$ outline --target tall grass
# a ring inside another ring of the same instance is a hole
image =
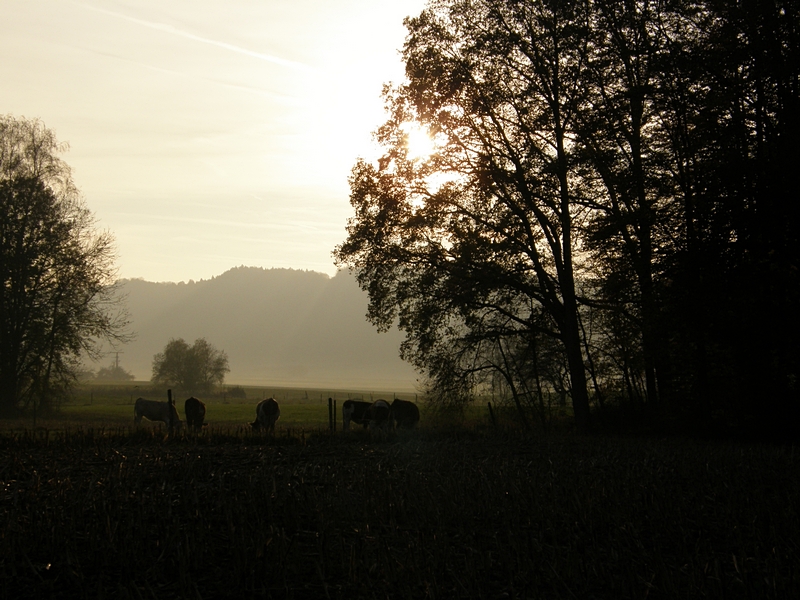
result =
[[[376,437],[362,431],[332,436],[322,430],[282,431],[275,438],[232,427],[170,438],[153,429],[79,429],[45,436],[40,432],[18,432],[0,437],[0,531],[0,588],[8,598],[60,597],[203,598],[217,597],[344,598],[800,598],[800,464],[793,448],[689,441],[561,437],[533,438],[510,432],[463,430],[459,435],[428,429]]]

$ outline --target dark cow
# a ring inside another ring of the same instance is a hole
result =
[[[200,431],[204,425],[204,420],[206,412],[206,408],[204,403],[195,397],[189,397],[184,404],[184,409],[187,427],[190,430]]]
[[[416,404],[412,402],[398,399],[395,399],[391,405],[392,420],[398,428],[402,428],[409,429],[414,428],[419,421],[419,410]]]
[[[375,401],[366,409],[365,416],[370,430],[378,429],[385,430],[390,429],[392,426],[390,405],[387,401],[380,399]]]
[[[275,424],[280,417],[280,409],[277,402],[273,397],[259,402],[256,409],[256,420],[250,424],[254,430],[258,430],[262,428],[269,432],[274,433]]]
[[[371,403],[362,401],[352,400],[348,399],[342,405],[343,431],[349,431],[351,422],[361,425],[366,428],[369,422],[366,416],[367,411],[371,405]]]
[[[170,424],[170,419],[174,427],[181,428],[183,423],[180,420],[175,405],[165,402],[148,400],[140,397],[136,400],[134,408],[134,422],[138,425],[143,417],[151,421],[159,421],[164,422],[168,427]]]

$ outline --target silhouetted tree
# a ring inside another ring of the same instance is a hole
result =
[[[0,410],[6,412],[31,403],[46,410],[68,390],[80,371],[82,357],[99,358],[100,341],[122,342],[129,338],[124,330],[128,322],[113,291],[115,275],[113,238],[108,232],[98,231],[93,216],[83,203],[72,181],[69,167],[57,156],[64,148],[40,121],[3,116],[0,120]]]
[[[384,91],[390,118],[375,134],[384,152],[375,165],[358,160],[349,179],[355,216],[348,223],[348,239],[334,250],[338,263],[351,268],[370,297],[369,318],[381,329],[397,321],[407,336],[400,352],[426,374],[434,395],[462,400],[499,377],[519,407],[544,383],[542,365],[561,365],[548,340],[558,342],[570,376],[563,386],[554,375],[552,384],[571,396],[578,426],[588,424],[590,388],[598,404],[611,397],[708,423],[716,412],[748,421],[756,414],[800,415],[800,310],[800,227],[794,171],[800,155],[795,142],[800,132],[800,6],[795,2],[586,1],[432,0],[420,16],[409,20],[404,54],[407,83]],[[409,154],[409,132],[416,124],[435,138],[435,152],[428,157]]]
[[[570,133],[585,90],[579,85],[586,64],[588,4],[579,2],[536,3],[436,0],[417,18],[406,21],[409,32],[404,52],[408,82],[385,93],[391,117],[376,135],[385,151],[377,167],[359,160],[350,178],[351,202],[357,215],[348,223],[348,239],[334,252],[340,264],[353,268],[362,287],[370,293],[369,319],[385,329],[396,319],[408,335],[402,353],[441,386],[471,387],[469,376],[501,367],[496,358],[508,341],[515,347],[546,323],[547,333],[561,340],[569,369],[572,401],[577,426],[588,427],[589,404],[576,298],[575,221],[580,218],[580,190],[572,173],[573,149]],[[436,136],[437,151],[427,159],[409,156],[407,140],[409,123],[420,123]],[[548,318],[544,321],[532,316],[543,309]]]
[[[224,382],[225,374],[230,371],[226,352],[216,349],[203,338],[197,339],[191,347],[181,338],[169,340],[163,352],[155,355],[153,360],[152,381],[177,388],[187,392],[196,392],[207,391],[216,385],[220,385]]]
[[[800,212],[797,208],[796,166],[800,161],[796,140],[800,134],[800,5],[792,1],[730,3],[707,1],[704,13],[688,15],[686,20],[706,35],[681,40],[682,53],[673,71],[696,82],[683,96],[668,88],[672,102],[669,122],[673,130],[682,191],[684,243],[668,259],[672,282],[665,299],[676,344],[672,351],[681,368],[682,410],[690,414],[700,406],[708,419],[712,411],[724,411],[746,425],[765,418],[784,424],[796,423],[800,415],[800,358],[797,341],[800,331],[800,264]]]

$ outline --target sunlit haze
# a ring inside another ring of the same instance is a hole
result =
[[[102,227],[113,231],[118,243],[120,277],[162,281],[205,280],[237,265],[307,269],[333,274],[332,248],[344,239],[349,212],[347,177],[356,157],[371,153],[371,132],[385,119],[380,94],[383,83],[402,80],[403,69],[399,54],[405,35],[402,19],[423,9],[424,0],[346,0],[120,1],[5,0],[0,28],[0,113],[40,119],[71,147],[63,157],[73,167],[75,180]]]
[[[434,140],[430,136],[427,131],[420,127],[418,124],[406,124],[405,130],[408,155],[409,159],[424,159],[431,155],[435,148]]]

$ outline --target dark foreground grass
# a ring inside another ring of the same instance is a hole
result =
[[[800,598],[800,463],[793,448],[685,441],[560,437],[543,439],[473,433],[416,432],[375,441],[362,432],[340,435],[286,436],[273,440],[236,431],[171,440],[149,433],[63,432],[57,440],[29,434],[0,437],[0,598],[217,598]]]

